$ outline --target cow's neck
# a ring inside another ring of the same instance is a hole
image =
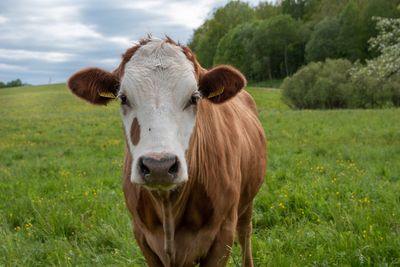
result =
[[[174,242],[175,228],[175,217],[173,213],[172,200],[169,192],[161,192],[163,193],[158,193],[161,200],[161,212],[162,220],[164,235],[164,250],[167,255],[168,261],[167,266],[174,267],[175,259],[175,246]]]
[[[151,191],[152,200],[156,203],[155,207],[159,207],[156,212],[162,223],[164,235],[164,250],[167,256],[168,261],[167,266],[174,266],[176,250],[175,249],[175,235],[176,227],[180,220],[184,211],[186,195],[186,190],[180,189],[173,191],[159,192],[161,191]]]
[[[172,191],[156,191],[144,189],[151,197],[153,204],[154,211],[155,211],[160,222],[164,222],[164,218],[167,211],[170,212],[168,215],[175,224],[175,225],[179,224],[185,209],[188,196],[186,188],[187,184],[179,188]]]

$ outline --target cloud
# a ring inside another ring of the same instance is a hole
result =
[[[0,70],[7,71],[24,71],[28,70],[28,68],[21,66],[9,64],[0,63]]]
[[[105,41],[110,42],[115,44],[119,44],[121,46],[128,47],[132,46],[132,44],[136,41],[133,41],[126,37],[120,36],[113,36],[115,37],[104,38]]]
[[[23,50],[5,49],[1,49],[0,47],[0,59],[17,60],[15,61],[24,60],[35,60],[49,62],[64,62],[69,61],[74,58],[74,54],[67,53],[53,52],[42,52]]]
[[[8,20],[8,18],[4,16],[1,16],[0,14],[0,25],[5,24]]]
[[[165,34],[182,43],[187,43],[194,29],[201,25],[206,18],[210,16],[216,7],[224,5],[229,0],[199,0],[195,2],[188,0],[151,0],[145,1],[129,0],[0,0],[0,70],[0,80],[6,81],[21,78],[24,82],[33,83],[47,83],[51,75],[53,82],[64,82],[70,74],[80,68],[87,66],[97,66],[111,70],[117,66],[120,60],[120,55],[137,40],[143,37],[148,33],[161,37]],[[250,0],[254,4],[260,0]]]
[[[101,66],[110,66],[117,67],[121,61],[120,58],[115,57],[117,58],[108,58],[95,60],[91,62],[90,63]]]
[[[160,18],[164,18],[166,24],[170,24],[179,25],[186,28],[192,29],[197,27],[201,25],[204,20],[209,14],[212,9],[218,2],[222,3],[224,1],[206,0],[198,0],[195,4],[191,1],[172,1],[152,0],[154,1],[127,2],[123,1],[122,6],[125,8],[136,10],[140,10],[147,13],[152,15],[155,19]]]
[[[81,22],[82,19],[80,15],[82,6],[58,5],[49,1],[46,1],[35,6],[27,8],[24,5],[19,7],[17,14],[13,14],[13,19],[9,19],[7,24],[0,29],[0,40],[5,42],[16,43],[32,43],[41,47],[66,49],[64,48],[76,49],[85,48],[85,44],[90,42],[103,43],[112,43],[124,46],[129,43],[128,37],[120,36],[105,36],[96,30],[96,25],[86,24]]]

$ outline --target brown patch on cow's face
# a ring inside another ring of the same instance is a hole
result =
[[[136,117],[135,117],[131,126],[131,140],[133,145],[137,145],[139,143],[140,139],[140,126]]]

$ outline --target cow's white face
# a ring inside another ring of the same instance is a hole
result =
[[[121,100],[121,112],[128,145],[133,158],[131,176],[132,183],[144,184],[157,187],[164,186],[168,187],[185,182],[188,178],[188,168],[184,154],[188,150],[190,138],[194,128],[196,117],[196,103],[200,96],[194,70],[193,63],[185,56],[180,47],[154,38],[150,43],[138,49],[125,66],[118,96]]]
[[[238,70],[226,65],[216,67],[208,71],[201,68],[189,49],[173,43],[170,39],[164,40],[151,38],[127,50],[120,65],[113,73],[97,68],[89,68],[81,70],[72,75],[68,82],[68,86],[74,94],[93,104],[104,105],[117,96],[121,101],[121,111],[127,143],[132,157],[130,182],[144,185],[149,188],[166,190],[171,189],[188,180],[188,168],[185,155],[189,148],[189,143],[196,121],[196,115],[200,116],[201,108],[198,113],[196,105],[202,95],[213,103],[221,103],[233,97],[245,86],[246,80]],[[201,70],[201,74],[194,72]]]

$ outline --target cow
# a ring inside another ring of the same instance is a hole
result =
[[[127,207],[132,216],[132,223],[134,236],[149,266],[183,267],[190,266],[226,266],[236,233],[241,246],[243,266],[253,266],[251,247],[252,217],[253,201],[263,182],[266,168],[266,138],[258,116],[255,103],[251,96],[243,89],[246,85],[246,79],[237,69],[228,65],[221,65],[208,70],[202,67],[191,50],[167,37],[161,39],[150,37],[143,39],[124,53],[118,67],[112,72],[97,68],[82,69],[71,76],[67,85],[74,94],[93,104],[105,105],[114,98],[119,99],[126,144],[123,174],[123,190]]]

